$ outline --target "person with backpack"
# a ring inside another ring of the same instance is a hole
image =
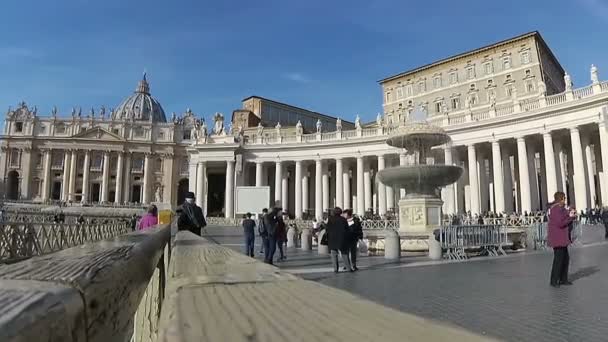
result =
[[[207,225],[204,216],[203,212],[201,208],[195,204],[195,197],[193,192],[188,192],[185,197],[185,201],[182,206],[182,209],[177,223],[179,231],[183,230],[187,230],[195,234],[200,236],[203,228]]]

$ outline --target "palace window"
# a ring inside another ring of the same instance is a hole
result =
[[[534,82],[532,80],[528,80],[527,82],[526,80],[526,90],[529,94],[530,93],[534,92]]]
[[[35,168],[38,169],[42,169],[43,163],[43,154],[41,153],[37,153],[35,157]]]
[[[477,94],[472,94],[470,98],[470,102],[471,106],[473,106],[477,104],[478,100]]]
[[[144,137],[145,133],[144,129],[140,127],[138,127],[134,129],[133,134],[134,132],[134,137],[139,138]]]
[[[34,198],[42,196],[40,190],[42,186],[42,183],[40,179],[38,178],[34,178],[32,182],[32,186],[33,196]]]
[[[183,140],[190,140],[191,138],[191,130],[186,128],[183,132]]]
[[[144,158],[141,156],[140,156],[133,159],[132,170],[132,172],[143,172],[144,164]]]
[[[20,133],[23,132],[23,122],[15,122],[15,131],[16,133]]]
[[[65,134],[66,132],[66,125],[62,123],[58,123],[55,127],[55,133],[58,134]]]
[[[475,71],[474,66],[471,66],[467,68],[467,79],[471,79],[475,78]]]
[[[413,95],[413,88],[411,84],[407,84],[409,85],[406,85],[405,89],[406,97],[409,97]]]
[[[494,99],[496,98],[496,94],[494,90],[489,90],[487,93],[487,101],[490,102],[491,102],[493,98]]]
[[[437,76],[433,78],[433,88],[436,89],[440,88],[441,86],[441,77],[439,76]]]
[[[397,98],[402,98],[403,96],[403,89],[401,86],[397,88]]]
[[[524,64],[528,64],[530,61],[530,55],[529,51],[525,51],[520,54],[521,59],[521,63]]]
[[[503,70],[506,70],[511,68],[511,58],[509,57],[503,57],[502,61],[503,63]]]
[[[442,101],[437,101],[435,104],[435,112],[437,113],[441,113],[442,103]]]
[[[487,76],[493,72],[493,66],[491,62],[488,62],[484,64],[484,71]]]
[[[101,170],[103,161],[103,158],[101,154],[97,153],[93,155],[91,159],[91,163],[90,168],[93,170]]]
[[[451,99],[451,107],[454,111],[455,110],[459,109],[460,105],[460,99],[457,97],[455,97]]]
[[[458,82],[458,76],[457,72],[454,71],[449,74],[449,82],[450,84],[454,84]]]
[[[506,91],[506,95],[509,97],[511,97],[513,93],[513,89],[512,85],[507,85],[505,89]]]
[[[20,157],[20,151],[18,150],[12,149],[10,155],[10,161],[9,163],[11,167],[19,167]]]
[[[426,88],[425,81],[420,81],[418,84],[418,93],[422,93],[426,91]]]

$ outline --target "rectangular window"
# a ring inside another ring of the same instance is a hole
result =
[[[191,138],[191,131],[187,129],[186,128],[183,132],[183,140],[190,140]]]
[[[530,55],[529,51],[525,51],[521,53],[521,63],[524,64],[528,64],[530,61]]]
[[[16,133],[20,133],[23,132],[23,122],[15,122],[15,131]]]
[[[20,152],[17,150],[12,150],[10,156],[10,166],[13,167],[19,167],[20,156]]]
[[[442,103],[440,102],[436,102],[435,105],[435,111],[436,113],[440,113],[441,111]]]
[[[402,87],[398,87],[397,90],[397,96],[398,98],[402,98],[403,96],[403,89]]]
[[[506,93],[507,97],[511,97],[513,93],[513,89],[511,85],[507,85],[505,89],[506,89]]]
[[[526,81],[526,90],[529,94],[530,93],[534,92],[534,84],[533,82],[529,80],[530,81]]]
[[[119,133],[119,129],[112,129],[112,133],[116,134],[117,135],[121,135]]]
[[[425,92],[426,90],[425,82],[423,81],[422,81],[418,83],[418,92],[421,93]]]
[[[143,170],[144,164],[144,160],[142,157],[138,157],[133,160],[132,171],[135,172],[142,172]]]
[[[451,106],[453,110],[455,110],[459,109],[460,103],[459,98],[452,98],[451,101]]]
[[[434,77],[433,80],[433,85],[434,89],[437,89],[441,87],[441,77],[437,76],[439,77]]]
[[[411,84],[407,85],[406,84],[405,93],[406,91],[406,96],[409,97],[413,95],[413,88]]]
[[[458,79],[457,74],[457,72],[453,72],[449,74],[449,82],[450,84],[454,84],[457,83]]]
[[[491,62],[489,62],[484,64],[484,71],[487,76],[493,72],[493,67]]]
[[[495,91],[493,90],[489,90],[487,94],[487,98],[488,102],[492,102],[496,97],[495,95]]]
[[[510,57],[504,57],[503,60],[503,70],[506,70],[511,68],[511,62]]]

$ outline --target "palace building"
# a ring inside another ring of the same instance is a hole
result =
[[[389,187],[376,180],[377,171],[393,165],[404,165],[414,160],[407,151],[389,147],[385,142],[394,127],[405,122],[414,111],[424,111],[429,122],[443,128],[452,138],[451,145],[435,149],[429,158],[442,163],[460,165],[466,170],[459,181],[441,190],[444,213],[527,212],[543,209],[556,190],[566,191],[569,203],[579,209],[608,205],[608,187],[604,165],[608,165],[608,82],[600,82],[596,66],[590,68],[590,79],[584,87],[574,88],[572,81],[538,32],[531,32],[419,67],[381,80],[383,112],[371,123],[363,124],[358,116],[350,121],[256,96],[247,97],[229,120],[218,112],[208,124],[188,108],[183,114],[167,116],[160,103],[152,95],[145,75],[133,93],[114,109],[103,108],[83,114],[80,109],[61,114],[54,108],[49,115],[39,116],[36,109],[23,103],[8,111],[1,138],[0,172],[4,180],[5,199],[39,202],[60,201],[79,203],[157,203],[174,206],[182,203],[185,191],[194,191],[198,202],[210,216],[235,217],[235,190],[237,186],[270,186],[272,198],[297,219],[309,214],[319,217],[332,206],[352,208],[359,214],[371,213],[386,216],[394,212],[403,190]]]

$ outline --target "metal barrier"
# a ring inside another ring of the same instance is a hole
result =
[[[450,226],[444,226],[440,228],[439,235],[441,247],[445,252],[444,257],[451,260],[463,260],[468,258],[467,250],[474,249],[480,249],[492,256],[507,255],[502,247],[508,243],[507,236],[507,228],[503,225],[454,225]]]
[[[57,224],[35,223],[7,222],[0,224],[0,264],[19,261],[34,256],[51,253],[68,248],[113,237],[127,233],[131,231],[126,223],[120,224]]]
[[[551,248],[548,244],[548,222],[542,222],[530,226],[527,233],[532,234],[533,238],[534,250]],[[583,224],[579,221],[573,221],[573,226],[570,235],[572,243],[576,245],[582,244],[583,234]]]

